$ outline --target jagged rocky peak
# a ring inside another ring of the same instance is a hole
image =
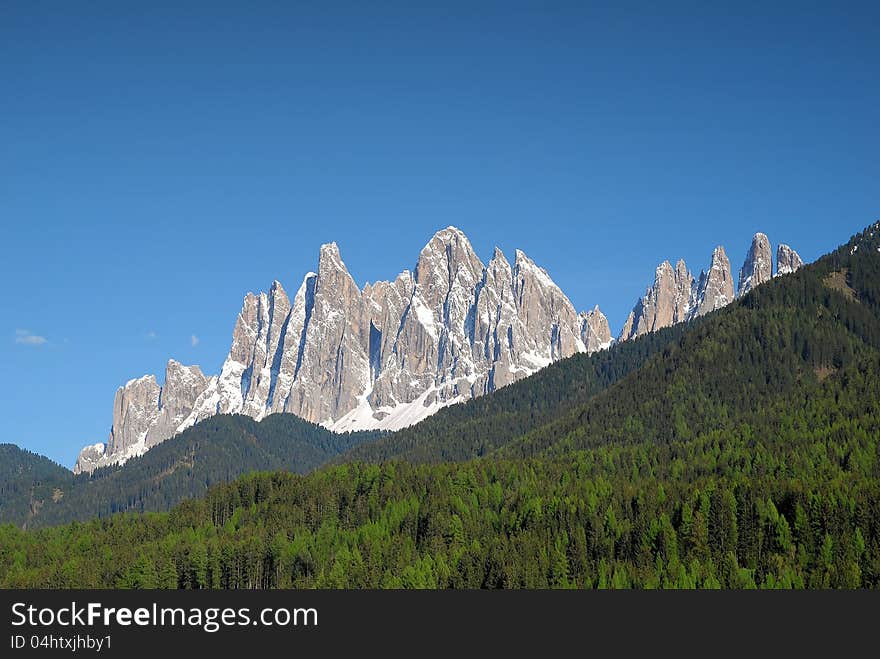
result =
[[[161,389],[154,375],[147,375],[140,378],[131,380],[117,390],[114,401],[113,412],[113,422],[107,444],[108,453],[124,452],[144,441],[146,434],[158,415]]]
[[[416,291],[421,303],[434,313],[435,321],[447,320],[457,325],[463,323],[467,311],[465,307],[467,300],[463,297],[473,290],[481,278],[484,267],[464,233],[455,227],[451,226],[436,233],[421,251],[415,271]],[[450,309],[448,302],[453,303]],[[445,314],[449,318],[442,318]]]
[[[587,350],[581,339],[577,312],[570,301],[553,281],[545,269],[540,267],[521,250],[516,249],[513,269],[514,281],[514,293],[518,314],[522,321],[526,336],[536,339],[532,348],[523,355],[536,366],[543,367],[552,362]]]
[[[294,379],[283,410],[293,413],[314,422],[327,424],[339,416],[342,410],[349,410],[357,405],[357,397],[362,394],[369,382],[369,364],[368,355],[369,323],[365,316],[364,303],[360,290],[343,262],[336,243],[322,245],[320,252],[318,273],[315,283],[312,309],[296,349],[298,353]]]
[[[772,278],[772,253],[770,241],[765,234],[760,232],[755,234],[743,265],[740,271],[737,296],[741,297],[757,286],[768,281]]]
[[[179,432],[181,423],[187,416],[198,398],[210,382],[202,373],[198,366],[186,366],[172,359],[167,362],[164,383],[160,388],[154,375],[148,375],[129,381],[117,390],[114,401],[112,426],[106,444],[96,444],[86,447],[81,451],[74,468],[75,473],[90,472],[97,468],[121,463],[132,457],[142,454],[156,444]]]
[[[106,447],[104,443],[98,443],[82,448],[73,468],[73,474],[87,473],[91,473],[98,467],[105,455]]]
[[[613,339],[609,323],[607,318],[601,311],[597,304],[594,309],[579,314],[580,323],[580,336],[587,353],[592,353],[597,351],[606,349],[612,345]]]
[[[289,412],[339,431],[372,428],[397,429],[416,422],[445,405],[487,393],[532,373],[555,360],[580,352],[593,352],[612,344],[608,321],[598,308],[580,315],[545,270],[518,249],[512,265],[498,248],[485,266],[462,231],[451,226],[436,232],[420,252],[413,272],[405,270],[392,281],[379,281],[359,289],[346,267],[335,242],[320,246],[317,272],[306,274],[292,301],[277,280],[266,293],[247,293],[235,323],[230,349],[219,375],[206,378],[198,368],[169,363],[164,391],[148,380],[127,392],[114,417],[114,429],[105,449],[84,449],[80,469],[88,471],[101,464],[121,462],[205,418],[218,413],[242,413],[257,419],[274,412]]]
[[[653,284],[646,291],[645,295],[636,304],[627,319],[620,335],[620,340],[625,341],[687,320],[691,311],[692,295],[694,280],[684,261],[680,259],[674,269],[669,261],[665,261],[657,267]]]
[[[786,244],[778,244],[776,262],[776,276],[792,273],[803,267],[804,263],[798,253]]]
[[[618,340],[625,341],[670,325],[688,321],[723,307],[735,300],[734,289],[729,260],[723,247],[718,245],[713,252],[709,269],[701,273],[698,280],[694,279],[683,260],[679,260],[674,269],[668,260],[662,263],[656,269],[654,283],[638,301],[629,315]],[[740,272],[739,295],[743,295],[756,286],[769,280],[772,272],[772,254],[769,240],[765,234],[757,233],[754,237],[744,265]],[[798,255],[786,245],[780,245],[777,254],[777,264],[778,274],[785,274],[804,265]]]
[[[734,294],[733,279],[731,273],[730,263],[723,246],[717,246],[713,252],[709,270],[702,272],[696,288],[694,307],[692,311],[692,317],[698,317],[719,309],[734,301]]]
[[[166,365],[164,384],[160,390],[158,404],[159,414],[147,432],[145,442],[147,449],[163,441],[174,434],[179,426],[189,414],[198,398],[207,387],[209,381],[197,365],[186,366],[171,358]]]

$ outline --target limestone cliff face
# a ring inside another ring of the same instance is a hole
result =
[[[157,383],[155,376],[149,375],[129,382],[117,390],[114,400],[113,411],[113,425],[107,443],[108,452],[112,453],[129,451],[144,443],[149,430],[155,423],[159,415],[159,403],[161,389]]]
[[[317,271],[306,273],[292,300],[278,280],[264,293],[246,295],[234,326],[231,347],[218,375],[206,377],[199,368],[169,360],[161,388],[152,374],[129,382],[117,391],[108,442],[83,448],[74,471],[80,472],[127,461],[199,421],[218,413],[242,413],[257,419],[276,412],[288,412],[338,431],[381,428],[395,430],[417,422],[444,406],[496,390],[567,356],[607,349],[613,342],[608,320],[598,308],[579,313],[545,270],[517,249],[512,264],[499,248],[484,265],[462,231],[452,226],[437,232],[420,252],[413,271],[405,270],[392,281],[381,281],[359,288],[347,269],[335,242],[321,246]],[[683,260],[661,263],[650,286],[630,314],[619,337],[622,342],[720,309],[735,299],[730,263],[722,246],[714,250],[709,268],[696,281]],[[740,274],[740,294],[769,279],[771,270],[770,243],[764,234],[756,234]],[[777,252],[777,274],[787,274],[804,265],[799,256],[785,244]]]
[[[737,296],[741,297],[757,286],[768,281],[772,278],[772,252],[770,242],[767,236],[762,233],[756,233],[754,237],[744,263],[740,271],[739,278]]]
[[[209,382],[201,372],[198,366],[186,366],[170,359],[166,367],[165,385],[160,388],[154,376],[150,375],[130,381],[116,391],[113,409],[113,421],[107,443],[87,446],[81,451],[74,469],[75,473],[90,472],[97,468],[120,463],[145,452],[153,446],[173,435],[179,426],[190,413],[194,404]]]
[[[579,313],[581,338],[587,353],[590,353],[609,348],[613,342],[613,338],[608,320],[604,314],[600,311],[597,305],[593,310]]]
[[[292,301],[277,280],[266,293],[247,293],[235,323],[230,350],[219,375],[206,378],[199,369],[169,362],[163,388],[152,375],[131,382],[117,392],[112,429],[106,446],[96,445],[83,449],[76,470],[88,472],[101,465],[121,463],[203,419],[217,413],[242,413],[258,419],[274,412],[289,412],[336,430],[376,428],[397,429],[416,422],[448,404],[491,392],[562,358],[607,348],[612,342],[608,321],[598,308],[580,314],[546,272],[518,249],[512,265],[499,249],[484,266],[465,235],[453,226],[437,232],[421,251],[413,271],[405,270],[392,281],[382,281],[359,288],[349,273],[334,242],[321,247],[317,272],[306,274]]]
[[[174,360],[169,360],[167,364],[164,383],[160,391],[158,404],[159,414],[147,432],[145,439],[146,448],[148,449],[163,441],[174,434],[179,425],[184,421],[191,411],[201,393],[207,388],[209,381],[203,374],[198,366],[186,366]]]
[[[713,252],[709,269],[700,273],[699,279],[694,279],[683,260],[679,260],[674,270],[669,261],[662,262],[656,271],[654,282],[633,308],[624,324],[618,340],[625,341],[682,322],[686,322],[726,306],[735,300],[733,281],[729,260],[723,246],[718,246]],[[769,238],[764,233],[757,233],[753,238],[739,277],[738,296],[742,296],[755,287],[769,280],[772,272],[772,252]],[[786,274],[794,271],[804,264],[799,255],[786,245],[780,245],[777,254],[777,274]]]
[[[696,286],[694,306],[692,313],[693,317],[698,317],[719,309],[734,301],[734,289],[729,260],[723,247],[718,245],[713,253],[709,270],[702,272]]]
[[[786,244],[780,244],[777,249],[777,257],[776,276],[784,275],[792,273],[803,267],[804,263],[798,253]]]
[[[679,260],[674,270],[669,261],[665,261],[657,268],[653,285],[647,289],[645,296],[638,301],[628,317],[619,340],[624,341],[685,321],[689,318],[693,299],[694,279],[683,260]]]

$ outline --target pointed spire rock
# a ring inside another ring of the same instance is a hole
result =
[[[173,436],[181,422],[189,415],[199,397],[207,388],[209,381],[197,365],[186,366],[170,358],[166,366],[165,379],[160,391],[159,406],[159,414],[147,432],[145,440],[147,450]]]
[[[739,279],[737,297],[741,297],[759,285],[768,281],[772,278],[772,253],[770,241],[766,235],[759,232],[754,235],[751,245],[739,274]]]
[[[789,274],[794,272],[803,267],[804,263],[799,254],[786,244],[780,244],[777,249],[777,276]]]
[[[420,253],[415,272],[415,278],[419,291],[421,300],[429,310],[435,311],[440,308],[454,286],[473,287],[480,278],[484,265],[477,256],[467,236],[455,227],[451,226],[435,233]]]
[[[114,402],[113,423],[107,443],[108,454],[119,453],[134,453],[143,452],[137,444],[143,444],[146,433],[159,415],[160,388],[154,375],[148,375],[128,382],[117,390]]]
[[[319,276],[334,272],[343,272],[348,274],[347,268],[342,260],[338,246],[336,242],[331,242],[321,245],[319,253],[318,272]]]
[[[318,272],[311,295],[311,312],[301,332],[297,345],[286,348],[298,352],[293,382],[287,395],[284,410],[318,423],[331,421],[355,406],[369,380],[369,364],[367,350],[369,323],[365,317],[365,305],[361,291],[345,266],[336,243],[332,242],[321,246]]]
[[[718,245],[713,252],[710,268],[708,272],[702,272],[699,281],[696,286],[696,290],[694,306],[691,311],[693,317],[699,317],[730,304],[734,299],[733,281],[729,260],[723,247]]]
[[[669,261],[665,261],[657,267],[653,285],[646,290],[645,296],[637,302],[624,325],[619,341],[625,341],[685,321],[689,315],[691,294],[694,282],[692,276],[683,260],[679,260],[674,269]]]
[[[521,250],[516,249],[513,269],[515,305],[526,336],[535,338],[535,347],[528,353],[534,356],[534,363],[543,367],[554,361],[585,350],[580,334],[580,323],[574,306],[552,279],[547,271],[538,265]]]
[[[591,354],[600,350],[604,350],[611,346],[613,340],[609,324],[607,318],[601,311],[597,304],[593,310],[581,313],[579,316],[581,323],[580,329],[581,339],[585,347],[587,354]]]

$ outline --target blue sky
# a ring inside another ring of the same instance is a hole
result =
[[[13,442],[71,466],[81,445],[106,440],[116,386],[143,373],[162,373],[168,357],[219,371],[245,291],[266,289],[275,277],[295,290],[304,272],[315,268],[319,244],[334,239],[358,283],[387,278],[410,266],[435,230],[453,223],[465,231],[485,261],[496,244],[510,254],[519,247],[547,269],[580,310],[600,304],[616,332],[661,259],[683,257],[697,273],[718,243],[725,245],[737,270],[757,229],[814,259],[879,217],[880,137],[878,133],[880,18],[876,3],[705,3],[523,3],[146,3],[12,2],[0,4],[0,216],[3,228],[1,268],[6,294],[0,317],[2,441]]]

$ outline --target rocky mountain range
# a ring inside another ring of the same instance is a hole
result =
[[[756,232],[739,275],[738,285],[735,294],[730,262],[723,247],[718,245],[713,252],[709,269],[701,272],[699,278],[695,278],[688,269],[684,260],[679,260],[674,269],[668,260],[657,267],[653,284],[647,288],[645,295],[637,301],[626,321],[617,340],[624,341],[682,322],[686,322],[721,308],[772,278],[772,253],[770,241],[765,234]],[[789,274],[804,265],[798,254],[786,244],[780,244],[777,250],[776,265],[776,275]]]
[[[152,374],[128,382],[116,392],[108,441],[83,448],[73,471],[79,473],[126,461],[202,420],[216,414],[240,413],[258,420],[274,412],[289,412],[335,431],[375,429],[397,430],[415,423],[448,405],[486,394],[529,375],[561,358],[606,349],[613,341],[608,320],[598,307],[579,313],[546,271],[517,249],[512,264],[498,248],[486,265],[479,259],[466,236],[453,226],[437,232],[421,251],[413,271],[405,270],[392,281],[381,281],[359,288],[347,269],[335,242],[321,246],[317,271],[306,274],[292,299],[277,280],[266,292],[246,294],[235,324],[230,350],[219,374],[205,377],[200,368],[169,360],[162,386]],[[683,260],[658,265],[653,283],[628,316],[618,340],[625,341],[717,310],[772,277],[770,241],[756,233],[740,274],[737,296],[725,248],[715,248],[709,269],[695,279]],[[785,244],[777,250],[777,274],[786,274],[804,265],[799,256]]]
[[[307,273],[292,299],[277,280],[266,293],[247,293],[234,328],[231,348],[218,376],[205,377],[199,368],[168,361],[163,387],[152,375],[129,381],[115,393],[112,430],[106,443],[84,447],[73,470],[78,473],[113,464],[120,464],[203,419],[218,413],[240,413],[259,419],[274,412],[288,412],[337,431],[364,429],[399,429],[419,421],[444,406],[485,394],[529,375],[561,358],[608,348],[613,341],[608,321],[598,307],[580,314],[546,272],[518,249],[511,264],[498,248],[486,265],[478,258],[466,236],[453,226],[437,232],[422,250],[413,271],[405,270],[392,281],[382,281],[359,288],[346,268],[335,242],[321,246],[317,272]]]

